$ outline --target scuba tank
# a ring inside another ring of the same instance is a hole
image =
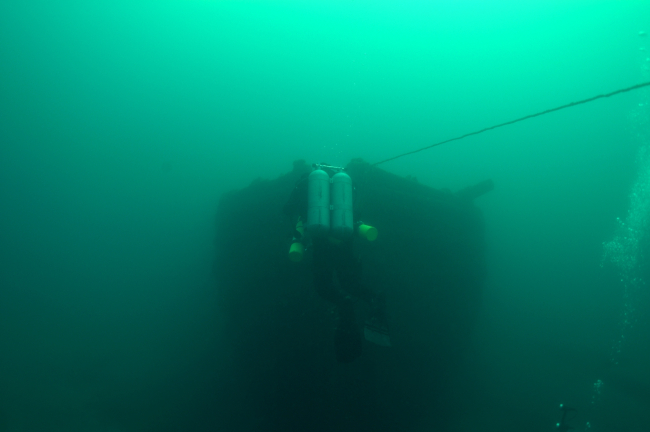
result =
[[[291,261],[298,262],[302,260],[305,249],[303,238],[305,233],[315,238],[325,238],[329,236],[329,240],[336,243],[349,239],[355,231],[363,238],[369,241],[374,241],[377,237],[377,231],[375,227],[358,222],[355,224],[353,218],[353,193],[352,180],[349,175],[343,172],[343,168],[335,167],[322,164],[314,164],[314,170],[308,175],[307,195],[307,220],[305,224],[300,220],[296,226],[297,237],[294,237],[289,254]],[[326,169],[331,171],[337,171],[331,179]]]
[[[308,175],[308,205],[307,222],[305,229],[309,234],[315,237],[324,237],[329,233],[330,227],[330,177],[324,170],[316,169]]]
[[[343,172],[339,172],[332,177],[331,198],[332,205],[331,222],[331,234],[335,239],[344,240],[352,236],[354,227],[353,220],[353,200],[352,181],[349,175]]]

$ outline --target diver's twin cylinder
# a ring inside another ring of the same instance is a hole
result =
[[[331,179],[325,171],[317,169],[310,173],[308,181],[308,210],[306,230],[314,237],[325,237],[329,235],[341,240],[351,237],[353,232],[353,211],[352,180],[347,174],[340,172],[334,175]]]

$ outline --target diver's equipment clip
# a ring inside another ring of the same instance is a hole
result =
[[[299,218],[295,229],[296,233],[295,233],[290,247],[289,254],[289,259],[293,262],[299,262],[302,260],[305,248],[303,244],[304,230],[301,218]]]
[[[354,224],[359,236],[369,241],[375,241],[378,235],[378,232],[376,228],[372,226],[364,224],[361,220]]]

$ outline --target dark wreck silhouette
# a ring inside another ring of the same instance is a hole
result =
[[[350,364],[337,363],[333,343],[336,318],[331,305],[320,298],[313,287],[309,252],[300,264],[288,260],[291,230],[281,211],[297,180],[312,168],[302,161],[295,162],[291,172],[274,180],[256,180],[248,187],[222,195],[216,220],[216,273],[219,307],[219,362],[215,365],[218,387],[214,389],[214,414],[225,431],[407,431],[437,424],[441,431],[450,419],[452,384],[477,320],[485,271],[483,217],[473,200],[493,188],[490,180],[455,193],[433,189],[412,179],[400,177],[356,159],[345,167],[355,184],[357,195],[356,208],[362,210],[364,221],[378,228],[379,236],[375,242],[356,240],[356,252],[362,259],[364,283],[375,292],[384,292],[390,321],[392,348],[381,347],[365,342],[362,356]]]

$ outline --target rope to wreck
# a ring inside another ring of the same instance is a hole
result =
[[[516,123],[525,120],[578,105],[588,103],[603,98],[607,98],[618,94],[627,92],[641,88],[650,85],[650,81],[649,81],[626,88],[614,91],[610,93],[598,95],[593,97],[576,102],[572,102],[561,106],[526,116],[503,123],[492,126],[449,139],[418,149],[401,154],[372,164],[373,167],[399,158],[420,152],[446,143],[463,139],[470,136],[475,135],[491,130]]]

